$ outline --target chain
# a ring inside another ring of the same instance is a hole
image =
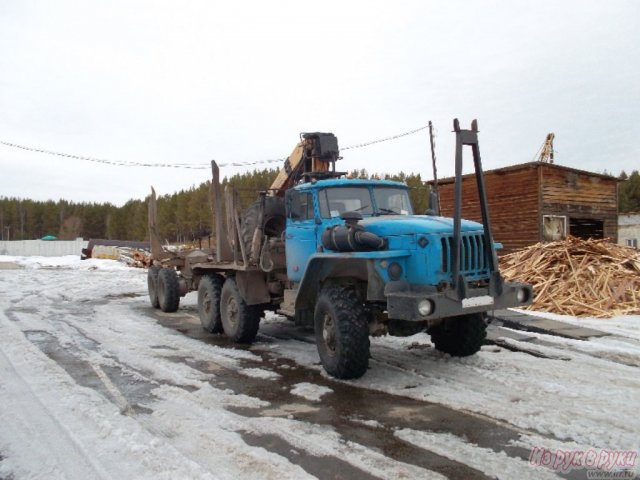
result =
[[[33,152],[98,163],[115,166],[130,167],[179,168],[201,170],[210,168],[209,164],[164,163],[154,163],[130,162],[102,159],[93,157],[77,155],[21,145],[0,140],[0,144],[10,147]],[[410,131],[376,140],[348,146],[340,149],[347,150],[361,148],[372,145],[401,138],[418,132],[427,129],[428,125]],[[255,161],[218,163],[218,167],[228,167],[251,166],[263,164],[281,163],[285,161],[285,158],[272,159]]]

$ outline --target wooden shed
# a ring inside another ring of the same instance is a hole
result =
[[[500,253],[507,253],[543,241],[552,241],[571,235],[584,238],[609,238],[617,242],[618,194],[618,180],[611,176],[584,171],[544,162],[531,162],[485,172],[485,186],[487,193],[489,212],[495,241],[503,243],[504,249]],[[463,195],[462,218],[481,221],[476,181],[474,175],[464,175],[463,180]],[[454,178],[439,180],[441,211],[442,216],[452,216],[454,205]]]

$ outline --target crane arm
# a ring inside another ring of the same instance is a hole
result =
[[[339,151],[337,139],[332,133],[305,133],[301,135],[301,140],[296,146],[284,164],[270,188],[276,196],[280,196],[306,174],[324,172],[328,172],[332,169],[335,170],[335,161],[338,159]]]

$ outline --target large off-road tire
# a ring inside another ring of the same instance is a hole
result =
[[[252,306],[248,306],[242,296],[234,278],[228,277],[224,282],[221,292],[220,308],[221,320],[224,332],[232,341],[239,343],[251,343],[255,338],[257,334],[262,313],[260,305]]]
[[[315,337],[319,355],[324,369],[332,376],[342,379],[360,378],[366,371],[368,367],[370,345],[368,324],[362,303],[358,299],[355,291],[351,286],[335,284],[325,286],[321,291],[316,302],[314,320]]]
[[[265,197],[265,209],[262,224],[264,235],[272,237],[279,237],[284,230],[286,219],[284,202],[282,198],[276,197]],[[242,213],[240,235],[247,251],[250,251],[253,240],[254,233],[258,225],[261,200],[257,200]]]
[[[157,292],[159,307],[163,312],[174,312],[178,310],[180,298],[177,272],[172,268],[161,268],[158,274],[157,287]]]
[[[224,281],[223,277],[217,274],[211,274],[201,278],[198,289],[198,310],[200,321],[204,330],[210,333],[223,333],[223,328],[220,312],[220,304],[221,292]]]
[[[156,266],[151,266],[148,270],[148,274],[147,278],[149,299],[152,307],[157,309],[159,306],[158,296],[157,289],[158,275],[160,268]]]
[[[436,349],[454,356],[462,357],[472,355],[479,351],[486,337],[486,323],[484,314],[479,313],[459,316],[444,320],[441,324],[428,330]]]

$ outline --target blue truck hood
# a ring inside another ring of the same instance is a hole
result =
[[[366,230],[381,236],[403,235],[410,234],[421,234],[453,233],[453,218],[422,215],[405,216],[407,215],[385,215],[383,216],[367,217],[359,222]],[[461,227],[462,231],[483,231],[483,226],[476,222],[465,220],[461,220]]]

